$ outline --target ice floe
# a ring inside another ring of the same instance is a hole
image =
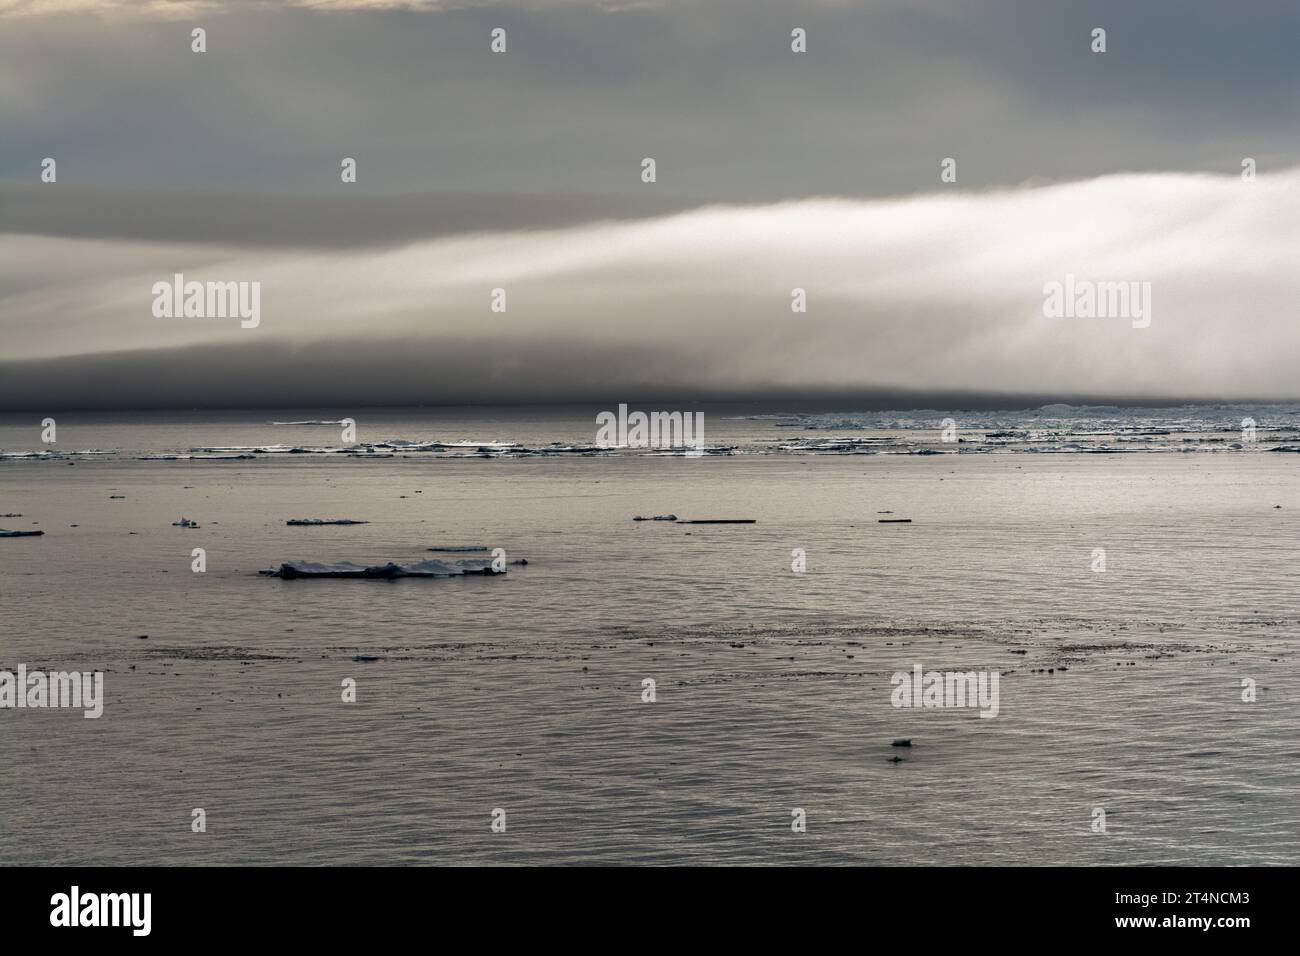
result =
[[[733,433],[714,432],[715,445],[647,448],[602,447],[594,443],[586,422],[558,423],[555,430],[539,434],[529,419],[528,443],[499,437],[488,440],[453,435],[439,439],[419,436],[425,425],[411,427],[416,434],[348,444],[327,437],[325,442],[213,445],[191,448],[149,444],[126,452],[86,448],[79,450],[0,450],[0,463],[53,461],[59,464],[93,462],[119,456],[146,461],[239,461],[287,456],[355,461],[394,458],[420,460],[448,459],[585,458],[661,456],[686,457],[743,454],[780,455],[1051,454],[1147,454],[1158,453],[1251,454],[1270,451],[1295,452],[1300,445],[1300,404],[1216,404],[1153,408],[1056,404],[1018,410],[930,409],[769,413],[721,417]],[[326,431],[300,433],[328,437],[330,428],[349,420],[276,420],[276,427],[324,427]],[[228,440],[245,442],[271,436],[236,432]]]

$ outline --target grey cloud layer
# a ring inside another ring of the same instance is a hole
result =
[[[264,246],[341,247],[402,244],[446,235],[560,227],[599,220],[624,220],[684,210],[694,204],[665,194],[609,195],[449,194],[301,196],[189,190],[121,190],[61,185],[56,189],[29,183],[0,183],[0,227],[4,232],[48,236]]]
[[[193,406],[276,402],[537,401],[670,395],[705,398],[772,394],[1001,392],[1068,397],[1297,398],[1300,191],[1300,5],[1280,0],[1070,3],[1065,0],[798,2],[475,4],[105,4],[1,3],[0,48],[0,406],[63,407],[81,400]],[[152,318],[150,287],[177,271],[192,279],[262,282],[263,326]],[[1119,320],[1044,320],[1041,287],[1070,273],[1086,279],[1151,281],[1156,315],[1146,331]],[[497,25],[509,30],[509,53],[490,54],[487,35]],[[808,29],[809,53],[789,52],[790,27]],[[958,184],[939,185],[939,161],[957,158]],[[1091,27],[1107,28],[1109,53],[1088,52]],[[58,184],[37,182],[44,156],[58,159]],[[358,184],[338,181],[343,156],[359,160]],[[488,291],[507,288],[509,312],[489,313]],[[189,52],[189,29],[208,29],[208,53]],[[641,157],[657,158],[659,183],[640,183]],[[808,289],[809,313],[790,313],[790,289]],[[1241,157],[1259,160],[1259,182],[1240,181]]]
[[[661,165],[658,190],[703,201],[780,199],[813,195],[889,195],[936,188],[939,159],[956,156],[965,187],[1090,176],[1131,169],[1229,171],[1246,155],[1271,169],[1300,163],[1299,5],[1281,0],[1193,0],[1175,5],[1111,0],[1084,5],[1058,0],[998,0],[981,4],[919,0],[853,4],[724,0],[608,9],[585,3],[332,13],[271,5],[218,4],[187,20],[35,16],[6,20],[0,39],[6,82],[0,85],[0,178],[34,180],[41,157],[56,156],[65,184],[311,192],[340,191],[338,161],[352,155],[361,163],[356,192],[638,193],[640,158],[654,155]],[[189,27],[199,21],[208,30],[208,53],[189,52]],[[797,24],[809,30],[809,53],[791,54],[788,30]],[[508,28],[509,53],[489,53],[488,34],[495,25]],[[1089,30],[1108,28],[1109,53],[1089,53]]]

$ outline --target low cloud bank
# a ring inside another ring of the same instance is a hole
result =
[[[310,244],[263,246],[0,234],[0,326],[6,361],[0,400],[5,407],[65,406],[78,374],[109,397],[149,390],[183,407],[239,405],[238,386],[255,363],[286,404],[316,403],[331,389],[348,390],[347,401],[475,401],[471,392],[507,389],[500,401],[556,401],[628,395],[747,396],[867,392],[986,393],[1112,397],[1296,398],[1300,333],[1300,175],[1298,168],[1256,180],[1177,174],[1120,175],[1045,187],[882,200],[823,199],[753,206],[707,206],[672,215],[524,230],[496,229],[415,239],[396,246],[325,248]],[[237,319],[154,319],[150,289],[179,272],[188,280],[261,283],[261,323],[242,330]],[[1044,315],[1045,286],[1070,283],[1149,283],[1148,328],[1124,315],[1051,318]],[[327,382],[308,380],[294,363],[301,354],[352,356],[345,374]],[[393,368],[410,368],[413,354],[432,370],[425,382],[394,389]],[[798,288],[806,295],[806,312],[792,311]],[[172,365],[178,348],[184,356],[184,374]]]

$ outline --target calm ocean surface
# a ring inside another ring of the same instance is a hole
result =
[[[1272,450],[1300,445],[1297,406],[1050,410],[1038,413],[824,412],[701,406],[712,453],[702,458],[581,451],[595,440],[594,409],[282,410],[102,415],[57,414],[58,443],[41,443],[41,415],[0,415],[0,513],[0,528],[45,531],[44,537],[0,539],[0,668],[104,670],[105,716],[86,721],[79,710],[0,710],[0,860],[10,863],[465,863],[1300,864],[1300,455]],[[256,574],[287,560],[402,563],[434,557],[429,547],[503,547],[513,565],[505,576],[398,580],[281,580]],[[890,674],[914,667],[1001,672],[999,713],[891,707]],[[269,425],[353,416],[368,459],[342,451],[339,425]],[[407,452],[392,442],[519,442],[504,451],[462,446]],[[668,513],[690,518],[756,518],[753,526],[631,521]],[[368,525],[287,528],[288,518],[353,518]],[[952,415],[960,442],[941,440],[942,418]],[[191,833],[192,809],[206,810],[207,833]],[[807,833],[791,832],[792,809],[807,811]],[[191,572],[192,548],[206,550],[207,572]],[[493,808],[506,810],[507,832],[491,832]],[[356,703],[340,701],[344,679],[356,680]],[[792,573],[793,550],[806,552],[807,573]],[[1097,807],[1106,811],[1107,833],[1090,830]],[[644,679],[656,681],[656,702],[641,702]],[[1244,678],[1256,682],[1257,701],[1242,702]]]

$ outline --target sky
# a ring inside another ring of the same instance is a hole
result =
[[[985,394],[1087,400],[1300,399],[1300,6],[1290,2],[939,2],[559,2],[555,3],[0,1],[0,409],[755,399],[794,396]],[[153,286],[179,272],[188,280],[260,283],[260,320],[155,317]],[[1149,289],[1145,318],[1045,316],[1045,288],[1068,279]],[[342,158],[357,160],[357,182],[341,182]],[[806,30],[807,52],[791,51],[792,29]],[[191,51],[193,28],[206,30],[207,52]],[[56,159],[57,181],[41,181],[44,158]],[[1106,29],[1106,52],[1092,52],[1094,27]],[[489,48],[495,28],[506,30],[506,52]],[[655,159],[655,182],[642,181],[643,158]],[[955,182],[940,179],[947,158],[955,160]]]

